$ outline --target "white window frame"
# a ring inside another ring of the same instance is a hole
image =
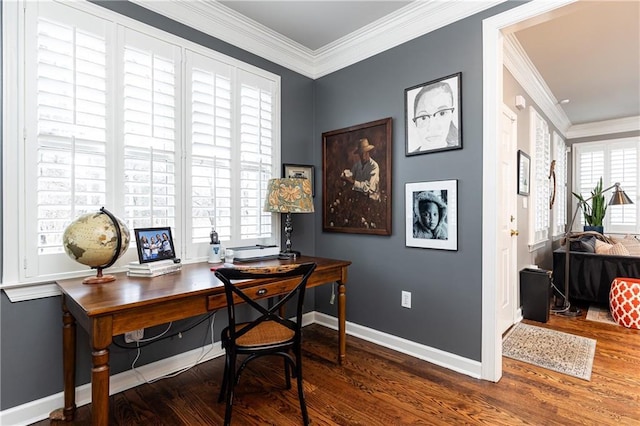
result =
[[[580,177],[578,172],[580,167],[579,161],[581,153],[589,151],[604,152],[603,190],[616,183],[611,179],[611,160],[610,155],[612,150],[623,148],[635,148],[636,152],[636,158],[640,158],[640,136],[626,138],[619,138],[594,142],[588,142],[573,144],[572,148],[573,152],[572,161],[573,168],[572,179],[572,184],[573,192],[577,192],[580,187]],[[640,195],[640,173],[636,173],[636,177],[635,188],[636,192],[635,196],[626,189],[624,183],[620,181],[622,189],[627,191],[627,195],[631,197],[636,211],[636,221],[635,225],[626,226],[618,225],[611,225],[609,210],[615,206],[609,206],[603,222],[603,226],[606,234],[640,234]],[[573,226],[573,231],[580,230],[584,223],[582,212],[579,212],[577,217]],[[571,216],[575,212],[577,201],[575,197],[571,194]],[[610,189],[604,194],[605,198],[605,202],[609,202],[614,190]],[[591,194],[582,194],[587,198]]]
[[[24,1],[6,2],[2,3],[3,59],[3,165],[2,169],[3,187],[3,274],[0,289],[23,287],[59,279],[87,275],[87,268],[72,261],[75,269],[68,272],[44,275],[37,273],[32,276],[26,274],[29,252],[25,244],[28,227],[33,226],[28,220],[31,207],[27,203],[27,183],[25,169],[26,154],[25,142],[31,131],[25,124],[25,54],[26,8],[38,6],[36,2]],[[280,111],[281,91],[280,76],[261,69],[142,23],[86,1],[59,2],[59,3],[96,16],[111,22],[113,34],[124,27],[179,46],[184,54],[187,49],[212,58],[236,68],[271,81],[273,85],[273,148],[271,173],[273,177],[278,177],[280,172]],[[174,238],[178,255],[186,252],[187,236],[192,234],[186,228],[188,221],[183,219],[190,211],[190,207],[182,203],[178,208]],[[186,134],[183,126],[177,129],[176,142],[179,146],[176,161],[180,162],[180,170],[177,203],[185,199],[186,184],[185,169]],[[206,260],[209,247],[205,242],[190,250],[191,257],[182,260],[187,263]],[[110,270],[114,272],[124,271],[128,262],[137,258],[136,247],[132,247]],[[184,59],[178,68],[181,81],[177,101],[184,113],[185,92]],[[274,215],[272,237],[262,243],[275,243],[280,241],[280,216]],[[250,241],[232,241],[228,245],[250,244]],[[33,291],[29,298],[44,297]],[[122,206],[115,200],[110,200],[117,208]],[[44,295],[50,295],[50,288]]]
[[[550,140],[549,125],[534,107],[530,107],[529,112],[529,139],[532,162],[531,175],[530,180],[531,184],[529,218],[529,250],[534,251],[543,247],[549,237],[550,218],[549,201],[549,182],[548,175],[550,167]],[[541,223],[535,219],[541,217]]]
[[[567,168],[568,162],[567,147],[565,141],[557,132],[552,131],[553,159],[555,162],[555,201],[552,210],[553,219],[552,224],[552,236],[555,238],[564,235],[567,222],[567,208],[568,186],[568,179]]]

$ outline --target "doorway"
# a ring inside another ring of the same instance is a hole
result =
[[[502,269],[499,254],[499,218],[497,214],[498,202],[497,188],[499,175],[498,170],[500,127],[500,118],[502,107],[503,89],[503,30],[514,25],[575,2],[576,0],[560,0],[552,2],[530,2],[483,20],[483,177],[482,284],[482,337],[481,360],[481,378],[496,382],[502,377],[502,352],[499,313],[500,311],[498,277]]]

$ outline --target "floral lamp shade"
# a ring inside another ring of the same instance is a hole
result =
[[[265,203],[264,211],[279,213],[310,213],[314,212],[311,183],[308,179],[302,178],[282,178],[280,179],[271,179],[268,184],[267,193],[267,197]]]

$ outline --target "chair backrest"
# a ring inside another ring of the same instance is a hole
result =
[[[303,304],[307,281],[316,267],[316,263],[305,263],[303,264],[279,265],[271,267],[254,267],[222,268],[215,270],[215,276],[223,282],[226,296],[229,325],[229,336],[233,341],[261,323],[268,320],[276,321],[296,332],[296,337],[299,338],[299,332],[302,315]],[[236,330],[236,320],[235,305],[245,303],[253,310],[261,315],[240,330]],[[297,298],[295,322],[287,318],[280,316],[280,308],[293,298]],[[279,301],[266,309],[258,301],[269,297],[280,296]]]

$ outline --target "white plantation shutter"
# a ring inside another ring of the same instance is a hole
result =
[[[24,7],[7,9],[9,22],[25,22],[8,31],[19,52],[9,56],[8,75],[18,75],[20,97],[9,102],[17,107],[2,110],[8,134],[20,136],[7,141],[6,161],[20,166],[7,168],[7,175],[16,185],[5,185],[8,199],[16,201],[17,213],[3,215],[3,230],[19,244],[16,253],[3,257],[3,277],[16,282],[34,282],[87,273],[88,268],[71,260],[62,250],[62,235],[68,224],[82,213],[98,211],[103,206],[126,221],[130,229],[171,226],[177,254],[186,261],[204,261],[208,256],[210,227],[215,227],[226,246],[276,243],[280,230],[272,214],[262,212],[267,180],[280,172],[280,77],[87,2],[24,2]],[[133,237],[131,248],[111,269],[120,270],[137,255]]]
[[[188,133],[191,142],[188,151],[188,162],[191,166],[190,186],[191,206],[191,243],[208,243],[211,227],[215,228],[222,242],[231,241],[232,234],[232,104],[231,67],[209,58],[189,51],[187,55],[188,103],[191,115],[188,125]]]
[[[618,229],[622,232],[639,232],[633,227],[637,224],[638,200],[638,170],[640,163],[638,156],[638,145],[630,144],[616,144],[610,148],[610,185],[616,183],[620,183],[622,188],[635,204],[631,205],[627,205],[609,206],[607,210],[608,228],[613,229]],[[611,191],[604,196],[608,203],[611,196]]]
[[[574,187],[573,192],[581,194],[585,200],[589,198],[593,189],[599,181],[601,177],[604,177],[604,167],[605,163],[604,154],[604,149],[601,147],[591,146],[595,149],[576,149],[576,162],[575,173],[577,178],[574,182]],[[572,230],[579,230],[585,225],[584,216],[581,208]],[[576,209],[577,203],[577,199],[572,193],[572,208]],[[607,186],[603,178],[603,189]],[[573,210],[572,215],[576,212]]]
[[[567,172],[567,153],[565,141],[555,132],[553,132],[553,155],[555,162],[555,174],[556,178],[555,201],[553,207],[553,236],[563,235],[567,222]]]
[[[249,245],[275,242],[276,231],[271,214],[263,211],[267,181],[274,176],[275,165],[278,160],[274,136],[274,123],[277,117],[274,99],[277,95],[277,84],[271,79],[240,69],[236,69],[215,58],[188,51],[186,68],[188,117],[187,124],[187,133],[189,140],[187,151],[187,162],[190,166],[190,174],[187,178],[191,210],[187,226],[192,235],[186,247],[188,253],[203,253],[203,247],[208,248],[209,234],[213,226],[224,244]]]
[[[602,176],[603,182],[603,190],[616,183],[620,183],[622,188],[634,203],[630,205],[608,206],[604,221],[605,233],[640,233],[640,225],[638,221],[639,209],[638,189],[640,185],[640,176],[637,171],[640,166],[639,152],[640,148],[640,137],[575,144],[574,167],[574,192],[579,192],[586,198],[591,196],[591,191]],[[584,224],[584,219],[580,211],[580,213],[573,230],[579,230]],[[613,188],[605,193],[605,202],[609,201],[613,193]]]
[[[26,179],[28,212],[24,219],[30,227],[25,229],[27,257],[31,260],[26,264],[26,276],[58,272],[68,265],[69,260],[62,250],[62,235],[67,225],[79,215],[97,210],[105,205],[107,193],[107,97],[108,83],[105,21],[73,11],[68,11],[54,3],[39,5],[39,15],[27,21],[29,31],[26,41],[26,59],[32,67],[30,75],[33,79],[25,88],[26,105],[25,124],[28,128],[26,142]]]
[[[176,212],[176,136],[176,63],[179,59],[179,53],[173,45],[149,37],[131,30],[126,30],[123,57],[123,127],[124,155],[124,218],[131,229],[144,227],[175,226]]]
[[[535,232],[531,232],[533,239],[530,244],[536,244],[547,240],[550,223],[549,198],[550,194],[549,174],[550,166],[550,135],[547,122],[540,116],[534,108],[530,108],[531,143],[531,147],[533,154],[533,167],[532,190],[533,204],[530,215],[531,215],[530,221],[531,229]]]
[[[271,83],[248,72],[238,71],[240,115],[240,239],[247,240],[272,237],[272,214],[263,211],[268,180],[273,177],[273,126],[274,118],[273,101],[274,89]]]

